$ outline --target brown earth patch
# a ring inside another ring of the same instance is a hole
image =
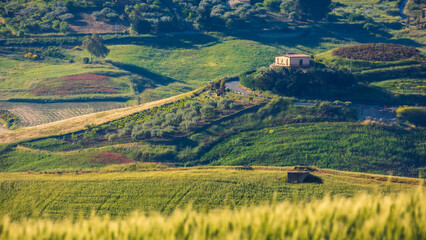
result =
[[[130,25],[121,19],[116,22],[95,21],[91,14],[87,13],[81,13],[76,16],[77,20],[73,21],[70,25],[71,30],[78,33],[111,33],[129,31],[130,29]]]
[[[409,59],[416,60],[422,60],[422,57],[419,51],[415,48],[402,45],[395,44],[381,43],[370,43],[368,44],[362,44],[343,47],[338,48],[332,51],[333,55],[339,56],[347,59],[352,58],[357,60],[378,61],[396,61]]]
[[[111,87],[112,84],[108,77],[95,74],[87,74],[83,75],[79,75],[66,77],[47,81],[40,84],[29,92],[33,94],[40,96],[51,95],[62,96],[80,94],[116,94],[120,92],[118,90]]]

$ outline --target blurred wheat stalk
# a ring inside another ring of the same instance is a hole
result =
[[[262,206],[250,206],[237,209],[220,209],[207,212],[198,212],[189,207],[183,210],[177,210],[169,216],[155,214],[134,213],[126,218],[113,220],[106,216],[101,217],[93,215],[87,219],[72,220],[71,218],[55,222],[47,219],[30,219],[18,222],[11,222],[7,216],[0,219],[0,239],[170,239],[338,239],[426,239],[426,203],[423,192],[419,189],[416,193],[402,193],[394,196],[370,195],[365,194],[352,198],[326,198],[309,202],[295,203],[288,202],[274,203]]]

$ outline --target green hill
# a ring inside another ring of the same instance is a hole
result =
[[[240,133],[229,138],[213,147],[209,152],[202,156],[201,162],[207,162],[214,165],[261,165],[270,166],[313,165],[319,167],[361,172],[382,173],[390,172],[397,175],[418,176],[418,168],[426,166],[421,159],[425,159],[424,145],[426,133],[424,129],[413,130],[409,131],[382,126],[368,126],[360,124],[342,123],[317,123],[315,124],[305,124],[287,125]]]

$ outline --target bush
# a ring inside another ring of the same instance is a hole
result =
[[[5,126],[7,128],[13,129],[18,128],[21,124],[19,117],[7,110],[0,110],[0,122],[2,122]]]
[[[61,22],[60,25],[60,32],[65,33],[69,32],[70,29],[68,23],[66,22]]]
[[[352,74],[347,73],[340,71],[334,71],[327,69],[311,69],[305,72],[298,70],[283,68],[279,67],[277,68],[262,68],[255,72],[242,74],[240,77],[241,84],[249,88],[272,91],[291,96],[326,96],[330,97],[330,90],[344,90],[356,82]]]
[[[117,134],[111,133],[113,134],[109,134],[107,137],[108,141],[115,141],[117,138]]]
[[[263,5],[269,9],[270,11],[275,12],[279,12],[280,10],[281,0],[264,0]]]
[[[396,114],[397,112],[397,117],[402,120],[407,121],[416,125],[422,126],[426,126],[426,120],[425,122],[426,116],[426,107],[401,107],[397,109]]]
[[[90,60],[88,57],[84,57],[83,60],[84,65],[85,64],[89,64]]]

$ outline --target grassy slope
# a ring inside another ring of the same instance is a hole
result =
[[[13,172],[17,171],[19,172],[31,170],[34,171],[41,171],[57,169],[75,169],[99,167],[105,166],[107,164],[101,164],[95,161],[95,155],[91,152],[82,152],[78,151],[65,153],[60,152],[54,153],[41,150],[35,150],[19,146],[16,150],[6,153],[0,161],[0,167],[9,172]]]
[[[422,79],[393,79],[395,80],[390,80],[378,82],[371,83],[371,85],[379,87],[384,89],[393,93],[404,94],[415,94],[426,95],[426,80]]]
[[[154,89],[143,92],[140,97],[144,101],[150,101],[171,96],[182,93],[195,88],[200,87],[213,80],[224,77],[234,75],[268,65],[273,61],[274,55],[283,52],[279,48],[248,40],[229,40],[221,39],[208,44],[197,44],[185,47],[172,47],[175,40],[169,39],[169,46],[133,45],[110,45],[111,52],[106,59],[142,68],[151,72],[168,77],[173,81],[171,84],[164,84]],[[193,35],[192,38],[199,38],[199,35]],[[71,54],[81,54],[81,52],[74,52]]]
[[[218,144],[201,158],[201,162],[209,162],[215,165],[274,165],[278,166],[309,165],[343,170],[382,173],[393,170],[395,175],[418,176],[417,167],[425,167],[426,163],[421,159],[426,159],[425,143],[426,137],[425,129],[414,129],[410,131],[383,127],[365,126],[361,124],[343,123],[318,123],[316,124],[306,124],[286,125],[273,128],[244,132],[233,136]]]
[[[107,58],[111,60],[131,64],[149,69],[153,69],[157,72],[178,80],[183,81],[193,87],[199,87],[210,81],[218,78],[236,74],[263,66],[267,65],[273,61],[274,55],[280,52],[277,48],[259,44],[261,43],[245,40],[230,40],[217,43],[211,46],[196,48],[163,49],[146,46],[130,45],[117,45],[111,46],[111,53]]]
[[[52,62],[47,61],[43,62],[28,60],[19,61],[11,58],[10,57],[0,56],[0,64],[2,67],[0,70],[0,94],[0,100],[6,100],[12,98],[40,98],[28,92],[28,90],[35,86],[36,84],[49,79],[55,79],[67,76],[102,72],[121,73],[127,74],[125,72],[113,67],[106,65],[90,65],[78,63]],[[124,94],[131,94],[130,83],[124,79],[118,78],[111,78],[117,85],[124,84],[127,89],[122,89]]]
[[[147,139],[142,141],[106,142],[98,147],[93,146],[78,150],[62,153],[63,150],[80,148],[84,142],[75,140],[68,142],[56,139],[50,139],[33,143],[22,143],[23,146],[50,150],[32,150],[20,147],[14,147],[1,150],[0,171],[6,172],[21,171],[41,171],[65,168],[100,167],[98,163],[92,163],[94,152],[113,152],[122,154],[133,160],[150,162],[154,161],[167,162],[181,165],[185,164],[198,165],[210,164],[217,165],[252,165],[277,166],[312,165],[342,170],[386,174],[392,171],[393,175],[410,176],[417,177],[420,169],[426,167],[426,163],[421,160],[426,158],[425,144],[426,130],[421,128],[407,130],[400,127],[394,127],[369,124],[342,122],[333,123],[327,122],[280,125],[276,127],[264,128],[258,127],[259,121],[252,126],[242,116],[240,120],[219,124],[215,124],[204,130],[193,134],[186,139],[176,138],[166,142],[153,139]],[[114,114],[96,118],[92,115],[87,115],[84,122],[79,121],[82,117],[58,123],[53,125],[58,127],[56,135],[63,131],[70,131],[87,123],[98,121],[106,121],[123,114],[138,110],[134,107],[123,110]],[[9,140],[30,138],[37,136],[49,135],[49,125],[42,125],[47,132],[38,132],[37,128],[27,128],[22,130],[26,135],[11,136],[15,132],[1,134]],[[237,128],[242,126],[247,126],[243,132],[228,132],[229,128]],[[290,113],[278,119],[286,117],[302,118],[303,111],[294,115]],[[221,133],[229,137],[220,139]],[[206,141],[213,141],[208,147]]]
[[[192,168],[188,169],[173,169],[161,171],[110,173],[64,174],[62,175],[18,173],[0,173],[0,214],[8,214],[13,219],[28,217],[46,216],[54,218],[59,218],[71,215],[78,216],[79,212],[87,216],[93,209],[98,215],[107,213],[113,216],[123,216],[135,210],[169,213],[177,207],[183,207],[192,202],[195,209],[209,209],[224,206],[234,206],[263,203],[271,201],[275,192],[277,202],[286,199],[298,201],[320,198],[328,194],[332,196],[352,196],[360,191],[371,193],[393,193],[401,191],[411,191],[416,188],[416,179],[400,178],[396,180],[414,184],[389,183],[371,180],[371,176],[331,171],[326,171],[314,173],[324,183],[285,184],[286,172],[281,168],[260,168],[253,171],[244,171],[227,168],[213,168],[201,169]]]
[[[373,61],[375,62],[370,61],[360,60],[352,60],[352,72],[358,72],[375,69],[382,68],[384,69],[394,67],[398,67],[408,65],[416,64],[416,62],[406,60],[396,61]],[[332,50],[322,53],[315,56],[315,60],[317,60],[329,66],[349,70],[350,66],[350,59],[343,58],[332,54]]]

